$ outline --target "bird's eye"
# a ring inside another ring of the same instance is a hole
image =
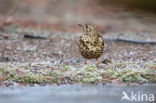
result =
[[[91,28],[88,28],[88,32],[91,32]]]
[[[85,25],[86,29],[88,29],[88,25]]]
[[[91,32],[91,27],[87,25],[87,32]]]

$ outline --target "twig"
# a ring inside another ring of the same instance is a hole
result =
[[[13,14],[16,10],[18,8],[15,7],[11,9],[5,16],[6,16],[2,21],[1,23],[0,21],[0,30],[3,31],[4,31],[4,25],[5,25],[7,20],[9,16],[13,15]]]
[[[147,41],[133,40],[125,39],[115,38],[113,39],[109,38],[105,38],[103,39],[107,42],[113,42],[111,41],[118,42],[124,42],[136,44],[145,44],[156,45],[156,42],[152,41]]]
[[[24,38],[28,38],[37,39],[46,39],[48,38],[37,35],[32,35],[26,34],[25,33]]]
[[[4,38],[5,39],[9,39],[9,35],[0,33],[0,37]],[[1,38],[0,39],[1,41]]]

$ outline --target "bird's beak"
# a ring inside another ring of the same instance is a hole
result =
[[[87,31],[86,28],[85,24],[78,24],[79,27],[81,27],[81,30],[85,33],[83,34],[87,34],[86,31]]]
[[[85,30],[85,26],[82,24],[78,24],[79,28],[80,26],[83,31]]]
[[[82,24],[78,24],[79,27],[83,27],[83,25]]]

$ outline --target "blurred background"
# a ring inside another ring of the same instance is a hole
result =
[[[145,71],[141,70],[143,74],[137,73],[139,68],[145,69],[145,67],[155,71],[156,55],[156,1],[152,0],[0,0],[0,63],[4,64],[10,62],[7,69],[4,65],[1,71],[5,70],[0,77],[0,86],[5,85],[10,82],[5,83],[6,80],[11,80],[11,86],[15,84],[12,81],[19,83],[23,81],[29,84],[32,83],[50,83],[65,84],[77,82],[81,77],[86,83],[90,83],[86,80],[90,80],[96,83],[98,80],[103,82],[103,79],[111,83],[120,83],[120,81],[111,74],[117,75],[114,71],[120,69],[134,68],[134,78],[123,72],[123,74],[127,76],[129,81],[141,83],[148,82],[144,78]],[[89,76],[86,78],[86,64],[84,64],[84,60],[79,51],[77,43],[82,32],[78,26],[78,24],[90,24],[95,26],[105,40],[105,49],[103,55],[99,58],[103,63],[99,66],[91,66],[92,70],[98,72],[93,72],[88,69]],[[107,68],[112,71],[108,71],[108,76],[95,73],[101,73],[101,70],[105,70]],[[16,62],[19,66],[12,71],[11,65],[12,68],[16,65],[11,62]],[[81,73],[76,74],[73,72],[77,71],[77,68],[82,69]],[[155,79],[152,72],[152,76],[148,79],[155,82]],[[108,59],[110,62],[109,66],[103,61]],[[28,66],[24,67],[22,63],[28,63]],[[126,43],[120,40],[127,40]],[[70,76],[74,73],[75,75],[72,77]],[[119,43],[116,39],[120,39]],[[84,73],[84,76],[79,76]],[[94,73],[92,80],[92,73]],[[26,74],[26,79],[24,79]]]
[[[26,56],[24,51],[19,51],[23,53],[24,58],[20,57],[21,53],[12,55],[10,50],[8,54],[9,58],[11,54],[18,62],[18,57],[20,62],[21,60],[26,61],[26,60],[30,61],[32,57],[32,61],[39,57],[39,59],[44,58],[43,60],[56,57],[60,60],[62,54],[67,55],[63,57],[72,58],[81,57],[78,50],[75,40],[79,38],[81,30],[77,26],[77,24],[90,24],[95,26],[98,31],[102,33],[104,38],[118,38],[131,40],[146,41],[156,41],[156,8],[156,2],[153,0],[91,0],[0,0],[0,31],[4,35],[8,34],[8,38],[14,39],[18,39],[20,41],[8,43],[8,41],[1,41],[1,48],[6,48],[6,44],[8,47],[7,48],[15,50],[21,48],[25,50],[38,50],[34,53],[38,53],[38,55],[31,54],[29,51]],[[133,47],[135,52],[134,58],[140,59],[141,57],[145,58],[146,53],[147,55],[149,50],[142,51],[146,48],[142,46],[142,49],[138,50],[139,45],[137,49],[133,44],[130,51],[128,46],[125,44],[125,47],[120,44],[117,45],[114,41],[114,44],[106,44],[106,48],[104,57],[109,58],[116,60],[121,60],[125,59],[125,55],[129,59],[131,59],[131,55],[129,54]],[[27,40],[23,41],[19,34],[35,34],[48,35],[47,39],[51,37],[51,41],[33,41],[34,45]],[[146,59],[154,60],[155,57],[149,54]],[[47,52],[47,58],[44,53],[44,49]],[[155,51],[155,47],[151,47],[152,51]],[[117,55],[112,55],[116,51]],[[126,52],[124,57],[123,52]],[[140,57],[137,57],[139,52]],[[117,48],[119,46],[124,48]],[[65,43],[67,45],[61,45]],[[51,54],[51,52],[53,46],[53,50]],[[3,36],[0,38],[4,38]],[[49,45],[45,45],[49,43]],[[31,49],[31,45],[33,45]],[[112,53],[111,55],[110,50]],[[12,43],[15,42],[15,44]]]
[[[124,30],[127,28],[134,28],[135,30],[135,26],[131,26],[131,19],[133,21],[133,25],[138,25],[140,24],[136,23],[138,19],[148,19],[153,16],[153,15],[156,11],[156,1],[154,0],[116,0],[118,1],[110,0],[39,0],[41,1],[35,0],[0,0],[0,22],[2,22],[6,25],[15,24],[20,25],[20,27],[25,27],[23,26],[38,28],[49,28],[55,30],[68,30],[68,29],[73,27],[73,29],[69,31],[74,30],[75,32],[73,25],[74,26],[80,23],[87,23],[96,25],[101,31],[106,31],[111,29],[118,30]],[[125,19],[130,19],[126,22]],[[127,25],[126,27],[124,26]]]

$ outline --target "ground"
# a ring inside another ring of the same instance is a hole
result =
[[[107,59],[112,62],[108,63],[102,63],[98,65],[92,63],[92,60],[87,60],[89,64],[84,64],[84,58],[80,55],[77,44],[79,37],[82,33],[77,24],[90,24],[95,26],[105,39],[110,38],[118,38],[132,40],[156,42],[156,15],[154,14],[138,10],[133,10],[120,7],[114,7],[114,5],[109,5],[96,3],[91,0],[76,0],[78,1],[68,0],[61,1],[53,0],[42,0],[37,3],[36,0],[25,0],[18,2],[15,0],[15,2],[10,2],[10,6],[11,10],[8,10],[0,14],[0,63],[0,86],[21,85],[32,85],[36,84],[43,85],[49,84],[50,85],[61,84],[90,83],[95,83],[93,84],[101,83],[108,84],[106,83],[120,84],[118,85],[127,84],[150,83],[156,83],[156,44],[139,44],[110,41],[105,41],[105,48],[103,56],[98,60],[101,61]],[[31,38],[24,36],[27,35],[38,36],[41,38]]]

